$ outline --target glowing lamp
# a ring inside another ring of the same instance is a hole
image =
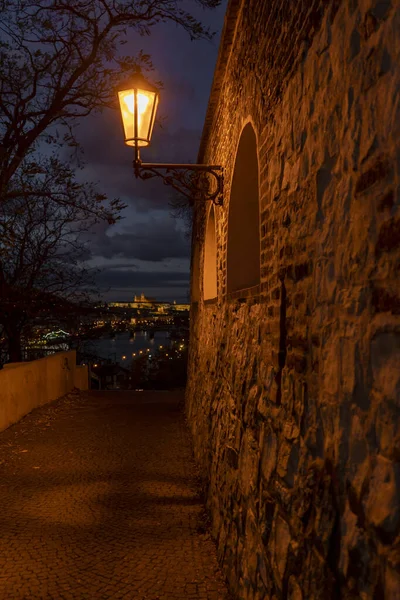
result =
[[[159,95],[157,89],[148,82],[140,73],[136,73],[126,85],[118,91],[119,101],[123,125],[125,140],[125,144],[136,148],[148,146],[151,139],[157,108]]]
[[[124,133],[125,144],[134,148],[134,156],[133,165],[135,177],[144,180],[155,177],[160,177],[164,183],[171,186],[182,194],[192,203],[196,200],[205,201],[209,200],[218,206],[223,204],[223,167],[218,165],[198,164],[143,163],[140,157],[140,149],[149,145],[151,140],[159,98],[158,90],[146,80],[140,72],[136,72],[125,86],[120,87],[118,94]]]

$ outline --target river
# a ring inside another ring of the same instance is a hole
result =
[[[88,353],[96,355],[102,358],[109,359],[122,365],[128,367],[130,364],[134,353],[138,354],[140,350],[145,351],[150,350],[150,354],[161,346],[168,346],[170,342],[168,331],[156,331],[152,340],[147,331],[139,331],[131,335],[130,332],[117,334],[115,338],[107,337],[91,340],[85,343],[85,348]]]

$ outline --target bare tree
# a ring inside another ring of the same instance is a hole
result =
[[[183,222],[184,232],[185,238],[189,240],[191,239],[192,230],[193,212],[193,207],[187,199],[183,196],[176,194],[171,194],[170,196],[169,205],[171,209],[171,215],[175,218]]]
[[[84,254],[83,236],[98,219],[106,219],[111,223],[118,219],[123,206],[118,199],[109,200],[91,185],[79,183],[72,169],[60,160],[60,149],[69,146],[78,153],[79,149],[73,130],[74,124],[80,119],[103,109],[116,106],[116,86],[139,67],[152,69],[151,57],[141,52],[135,57],[123,56],[122,47],[129,34],[148,35],[156,24],[169,21],[185,29],[192,39],[211,37],[211,33],[183,7],[190,2],[181,0],[0,0],[0,326],[7,341],[10,360],[21,360],[21,335],[28,323],[44,312],[57,311],[70,300],[76,301],[87,284],[87,275],[81,263]],[[212,8],[220,5],[220,0],[195,0],[204,7]]]
[[[96,213],[97,205],[102,198],[90,184],[80,184],[75,181],[71,172],[62,165],[55,163],[51,174],[46,174],[49,187],[41,188],[37,196],[31,193],[17,197],[0,206],[0,326],[6,339],[10,361],[22,361],[21,336],[37,317],[55,316],[71,311],[72,307],[88,299],[93,272],[84,267],[84,259],[88,257],[87,239],[91,229],[100,218]],[[31,184],[32,189],[38,184]]]
[[[140,65],[151,69],[151,58],[143,52],[134,57],[123,56],[121,49],[128,33],[133,32],[139,35],[148,35],[153,27],[161,22],[171,21],[184,28],[193,39],[212,36],[184,7],[182,0],[2,0],[0,12],[0,201],[5,202],[19,192],[15,178],[22,164],[30,155],[30,162],[34,163],[32,153],[39,141],[45,139],[52,143],[61,141],[54,138],[54,126],[61,125],[64,132],[61,143],[75,143],[70,127],[74,121],[107,107],[115,107],[115,87]],[[199,5],[212,8],[219,4],[221,0],[196,0]]]

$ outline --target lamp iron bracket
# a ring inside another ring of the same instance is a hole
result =
[[[144,180],[156,177],[161,177],[165,185],[169,185],[181,193],[188,199],[191,204],[198,201],[211,201],[217,206],[222,206],[223,202],[223,167],[215,165],[195,164],[144,163],[137,157],[133,162],[135,177]]]

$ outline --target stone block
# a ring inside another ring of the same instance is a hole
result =
[[[291,539],[291,535],[289,525],[282,517],[278,516],[274,525],[273,540],[270,546],[280,578],[283,578],[284,572],[285,572],[288,550]]]
[[[368,491],[363,502],[366,517],[371,524],[384,532],[384,539],[391,539],[398,531],[400,523],[400,466],[382,456],[378,455],[368,484]]]
[[[382,394],[385,398],[393,400],[398,404],[400,403],[400,333],[383,331],[375,335],[371,342],[371,353],[370,357],[373,381],[373,387]]]
[[[273,431],[269,431],[265,436],[261,456],[261,464],[260,462],[261,473],[264,480],[267,484],[275,469],[277,460],[277,438]]]

